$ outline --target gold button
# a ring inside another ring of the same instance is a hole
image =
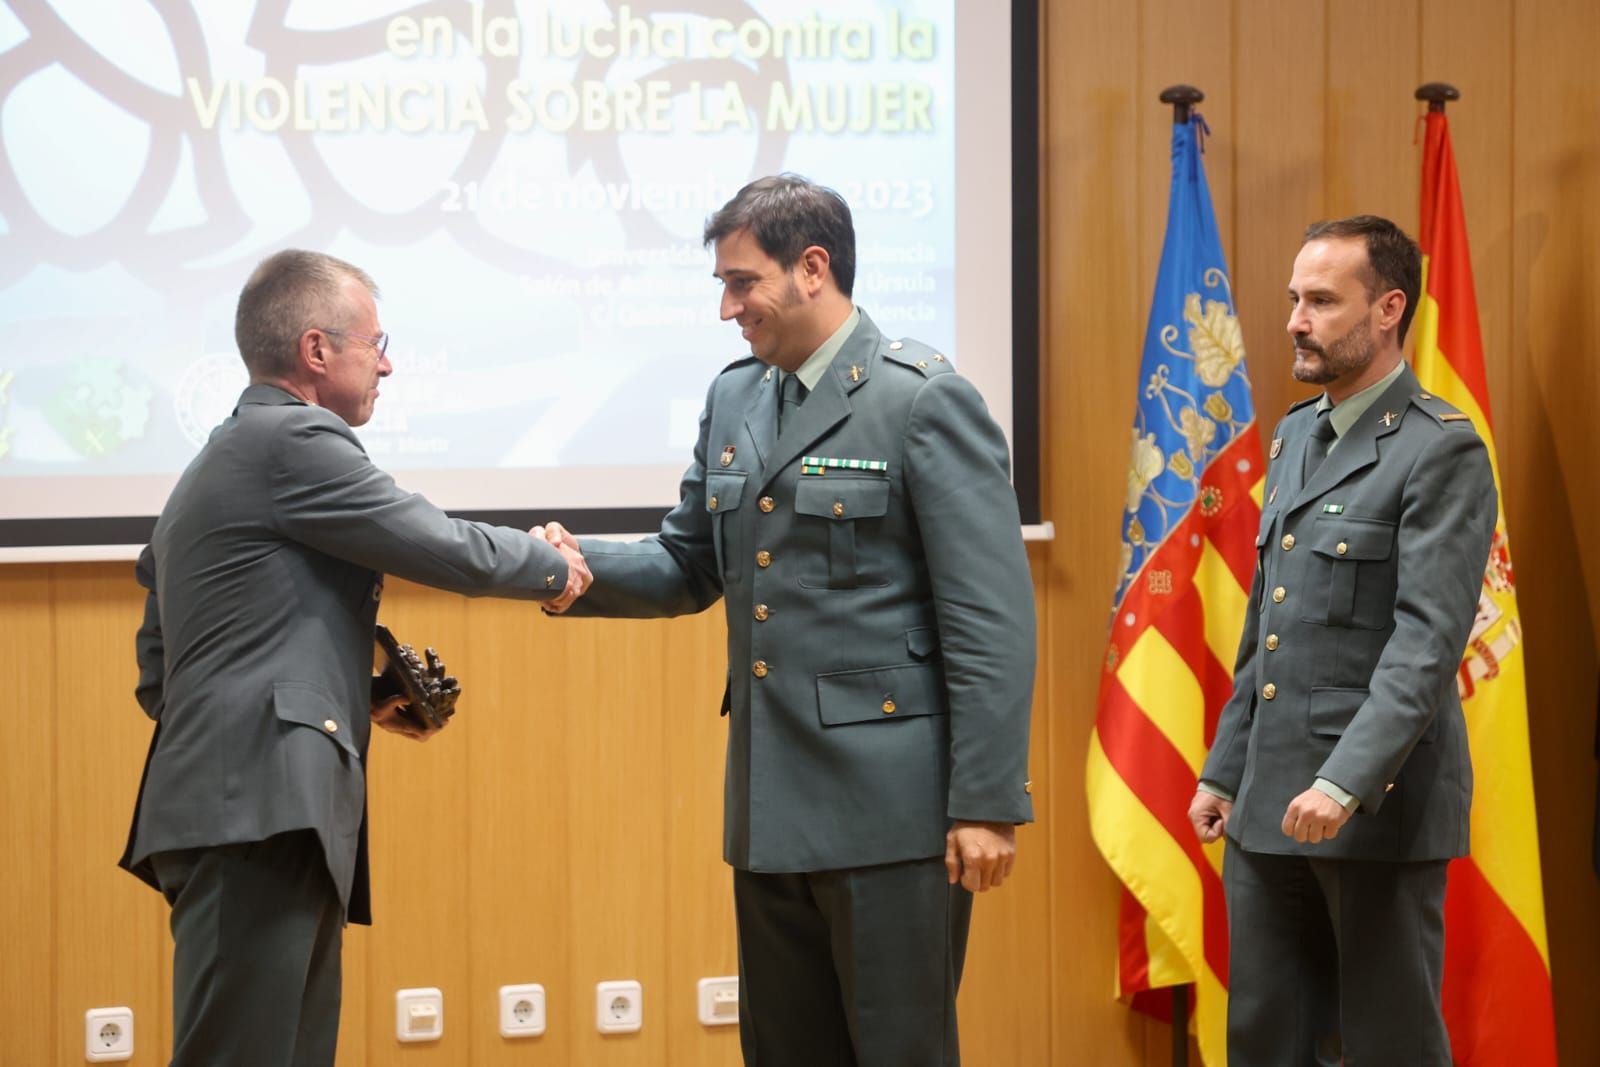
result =
[[[1395,783],[1388,783],[1385,787],[1385,792],[1391,792],[1395,787]]]
[[[844,513],[844,504],[840,501],[836,501],[832,506],[832,514],[836,517],[842,517]]]
[[[766,550],[760,550],[756,555],[756,561],[759,567],[764,568],[768,567],[772,561],[772,554]]]
[[[775,506],[775,502],[773,498],[769,496],[764,496],[758,501],[758,505],[761,511],[765,513],[769,513],[773,511]]]
[[[1433,399],[1430,393],[1424,392],[1419,393],[1419,398],[1423,400],[1429,400]]]
[[[762,660],[756,660],[752,667],[752,671],[755,677],[760,678],[766,677],[768,673],[768,665]]]
[[[1275,634],[1269,634],[1265,641],[1266,648],[1270,651],[1278,649],[1279,644],[1279,637]]]
[[[896,705],[893,699],[886,698],[882,704],[882,710],[884,714],[893,714],[896,710]]]
[[[1279,586],[1274,589],[1272,593],[1272,600],[1276,603],[1281,603],[1285,599],[1286,591],[1285,587]]]
[[[710,510],[715,511],[718,506],[718,497],[714,495],[708,499],[708,506]]]
[[[770,610],[766,604],[757,604],[754,609],[754,618],[758,621],[765,621],[769,618]]]
[[[889,350],[898,351],[903,347],[903,341],[897,340],[890,343],[888,346]]]
[[[1296,540],[1293,534],[1285,534],[1281,541],[1282,548],[1286,551],[1290,550],[1294,547]]]
[[[1348,543],[1341,541],[1336,546],[1335,552],[1342,556],[1347,554],[1348,550]]]
[[[338,729],[338,723],[334,720],[330,718],[325,720],[323,724],[326,731],[330,733],[336,733]]]
[[[1270,701],[1274,699],[1276,694],[1276,684],[1268,682],[1262,689],[1262,695],[1264,699]]]
[[[1029,780],[1024,782],[1023,789],[1025,794],[1031,794],[1031,780]]]

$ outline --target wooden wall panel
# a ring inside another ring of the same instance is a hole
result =
[[[57,1056],[62,1063],[82,1057],[85,1009],[126,1005],[134,1011],[136,1063],[162,1063],[158,1052],[170,1039],[170,951],[165,935],[166,908],[156,894],[113,865],[122,852],[152,725],[132,699],[136,676],[130,641],[142,612],[143,598],[126,563],[53,569],[52,659],[34,659],[54,676],[55,778],[53,799],[56,845],[52,870],[56,940],[54,952]]]
[[[1325,139],[1326,5],[1316,0],[1304,4],[1238,4],[1236,21],[1237,53],[1234,101],[1236,182],[1230,196],[1236,206],[1236,253],[1231,260],[1236,306],[1244,335],[1256,412],[1264,447],[1288,405],[1309,391],[1289,376],[1292,354],[1285,327],[1288,312],[1285,291],[1304,227],[1324,215],[1325,188],[1322,148]],[[1214,199],[1229,194],[1213,184]]]
[[[1051,796],[1049,885],[1074,887],[1070,893],[1051,892],[1052,974],[1056,1008],[1051,1019],[1051,1063],[1142,1064],[1149,1023],[1112,999],[1119,884],[1095,851],[1083,811],[1083,778],[1118,552],[1117,537],[1134,398],[1129,384],[1137,374],[1137,346],[1148,311],[1146,283],[1140,276],[1138,149],[1146,123],[1163,124],[1159,105],[1139,100],[1140,10],[1135,4],[1050,3],[1045,10],[1044,147],[1046,263],[1041,380],[1044,399],[1042,513],[1056,524],[1056,539],[1041,553],[1047,592],[1041,622],[1049,643],[1039,683],[1052,713],[1048,742],[1045,789]]]
[[[1589,342],[1600,326],[1600,275],[1593,256],[1600,243],[1600,113],[1586,76],[1600,42],[1600,11],[1580,0],[1551,0],[1514,7],[1513,120],[1504,137],[1512,146],[1515,226],[1509,235],[1513,261],[1511,433],[1514,465],[1503,468],[1526,641],[1532,744],[1560,1050],[1565,1063],[1595,1062],[1600,1044],[1595,958],[1600,957],[1600,889],[1589,861],[1594,812],[1597,653],[1600,649],[1600,561],[1594,546],[1597,520],[1595,458],[1600,446],[1600,392]]]
[[[0,851],[9,869],[21,875],[3,879],[8,904],[0,923],[0,1002],[15,1007],[3,1028],[5,1051],[22,1063],[48,1064],[61,1061],[82,1047],[82,1010],[111,1003],[78,1006],[75,1000],[63,1007],[58,988],[56,877],[59,866],[56,830],[57,785],[55,692],[57,653],[52,626],[53,595],[50,566],[22,566],[0,572],[0,668],[0,706],[9,722],[0,774]],[[68,1031],[56,1021],[74,1017],[81,1021],[73,1043],[59,1045]],[[110,762],[123,762],[121,753],[109,756]]]
[[[1452,80],[1465,95],[1450,111],[1468,218],[1525,628],[1547,904],[1563,1062],[1600,1061],[1600,1018],[1592,1010],[1600,967],[1600,884],[1590,866],[1600,590],[1594,457],[1600,450],[1600,374],[1589,343],[1600,331],[1600,109],[1586,86],[1591,57],[1600,52],[1600,14],[1588,0],[1299,0],[1295,3],[1047,0],[1043,18],[1043,503],[1058,539],[1030,547],[1041,642],[1031,768],[1039,823],[1021,831],[1018,873],[1005,888],[978,901],[961,1012],[968,1062],[1152,1067],[1168,1062],[1169,1030],[1112,1000],[1118,885],[1088,838],[1082,773],[1100,673],[1140,347],[1166,219],[1169,113],[1154,98],[1164,84],[1199,84],[1213,131],[1206,159],[1265,435],[1289,402],[1309,392],[1290,378],[1283,288],[1307,221],[1365,209],[1416,227],[1419,154],[1411,93],[1421,80]],[[393,581],[381,616],[413,643],[437,645],[468,686],[457,724],[426,746],[380,735],[370,761],[377,927],[347,930],[341,1064],[737,1064],[737,1034],[693,1021],[694,981],[736,969],[729,873],[720,860],[724,625],[719,610],[670,623],[548,620],[524,603],[462,600]],[[116,869],[150,726],[133,705],[131,641],[141,602],[125,564],[0,567],[0,683],[16,722],[0,777],[0,843],[27,865],[4,884],[14,906],[0,922],[0,994],[30,1010],[4,1029],[4,1057],[32,1063],[75,1061],[85,1007],[128,1002],[137,1011],[141,1063],[161,1063],[170,1044],[169,945],[161,899]],[[438,1046],[402,1047],[393,1040],[394,989],[411,984],[445,988],[447,1037]],[[645,1031],[604,1039],[593,1030],[593,983],[627,976],[645,983]],[[497,1036],[495,989],[528,980],[547,986],[550,1031],[527,1042]]]

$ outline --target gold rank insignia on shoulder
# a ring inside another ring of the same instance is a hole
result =
[[[1283,441],[1282,437],[1277,437],[1271,440],[1269,455],[1269,459],[1276,459],[1279,455],[1282,449]]]
[[[766,370],[762,377],[762,382],[770,382],[773,374],[773,368],[769,366]]]
[[[1267,503],[1270,504],[1274,502],[1277,491],[1277,486],[1274,484],[1267,498]]]
[[[721,466],[725,468],[730,466],[734,459],[736,452],[736,446],[732,445],[726,445],[722,451],[719,462]]]
[[[1386,428],[1391,426],[1398,416],[1394,411],[1385,411],[1380,420]]]
[[[1457,412],[1458,413],[1446,413],[1439,416],[1441,422],[1461,421],[1465,420],[1470,421],[1470,417],[1466,414]]]

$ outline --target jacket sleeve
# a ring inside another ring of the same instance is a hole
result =
[[[136,657],[139,673],[135,695],[140,706],[151,719],[159,721],[164,707],[164,678],[165,670],[164,647],[156,588],[156,574],[154,553],[148,544],[141,553],[136,564],[135,575],[138,584],[147,591],[143,619],[136,636]]]
[[[659,533],[631,543],[584,539],[581,548],[595,578],[592,587],[567,611],[570,616],[642,618],[668,617],[697,613],[714,604],[722,595],[722,579],[716,562],[710,513],[706,507],[706,458],[709,427],[716,386],[714,381],[706,402],[691,463],[680,481],[680,501],[664,519]]]
[[[913,404],[906,431],[905,472],[911,506],[923,543],[943,657],[950,723],[951,765],[947,813],[953,819],[1018,823],[1032,821],[1032,803],[1025,789],[1036,648],[1034,600],[1005,440],[972,384],[949,372],[931,377],[922,385]]]
[[[545,599],[557,597],[565,587],[568,567],[558,551],[547,543],[516,529],[452,518],[420,495],[407,493],[372,462],[340,419],[316,408],[298,408],[273,439],[272,482],[276,520],[285,536],[339,559],[422,584],[471,596],[490,594],[512,598]]]
[[[1360,799],[1364,812],[1376,812],[1409,754],[1447,701],[1455,700],[1456,674],[1474,617],[1497,516],[1497,496],[1485,446],[1469,424],[1445,430],[1428,440],[1409,472],[1402,493],[1402,508],[1396,537],[1397,567],[1394,629],[1387,640],[1370,681],[1368,696],[1316,775],[1336,783]]]

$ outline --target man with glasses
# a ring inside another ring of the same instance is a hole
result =
[[[579,555],[517,530],[452,519],[374,466],[351,429],[371,419],[381,380],[392,373],[368,275],[348,263],[315,252],[285,251],[260,263],[241,292],[234,331],[251,383],[175,486],[135,572],[149,594],[137,642],[139,703],[156,724],[122,866],[160,890],[172,906],[175,1066],[333,1064],[340,1004],[340,950],[344,922],[370,923],[366,842],[366,760],[371,723],[422,740],[427,734],[398,717],[399,700],[370,702],[374,627],[385,573],[456,592],[570,603],[591,579]]]

